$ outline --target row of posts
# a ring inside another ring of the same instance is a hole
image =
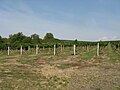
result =
[[[73,45],[73,55],[76,55],[76,45]],[[97,56],[99,56],[99,42],[97,45]],[[36,55],[38,55],[38,51],[39,49],[38,45],[36,45]],[[56,55],[56,45],[54,45],[54,55]],[[22,55],[23,54],[22,45],[20,49],[20,54]],[[10,47],[8,45],[8,55],[10,55]],[[61,46],[61,52],[62,50],[62,44]],[[30,47],[28,47],[28,50],[30,50]]]

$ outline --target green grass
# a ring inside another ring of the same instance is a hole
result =
[[[113,51],[110,53],[109,52],[110,61],[114,63],[120,62],[120,55],[117,53]]]
[[[96,54],[96,50],[91,50],[93,51],[87,52],[85,53],[80,56],[81,60],[82,61],[89,60]]]
[[[114,50],[113,49],[109,44],[108,49],[108,54],[107,52],[108,56],[109,58],[110,56],[110,62],[111,62],[115,63],[120,62],[120,54],[118,53]]]

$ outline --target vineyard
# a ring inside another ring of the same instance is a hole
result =
[[[120,0],[0,0],[0,90],[120,90]]]
[[[53,45],[49,47],[41,47],[38,45],[32,48],[28,46],[28,50],[27,48],[21,46],[21,48],[19,49],[13,49],[9,47],[0,51],[0,90],[82,90],[120,90],[120,50],[118,46],[117,48],[115,44],[107,43],[107,45],[102,47],[101,43],[99,47],[97,44],[93,45],[78,45],[70,46],[58,45]]]

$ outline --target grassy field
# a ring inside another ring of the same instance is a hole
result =
[[[86,48],[77,47],[77,55],[73,56],[72,48],[67,47],[61,52],[59,48],[58,47],[57,53],[54,57],[53,52],[53,50],[41,50],[39,55],[35,55],[34,51],[28,54],[28,52],[23,54],[24,55],[19,55],[19,51],[13,52],[8,56],[6,55],[8,51],[2,51],[4,52],[0,54],[0,90],[120,90],[120,55],[118,51],[115,51],[109,44],[109,46],[105,48],[100,50],[100,57],[96,56],[96,48],[92,47],[87,50],[86,49]]]

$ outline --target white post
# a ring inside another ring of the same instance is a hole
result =
[[[99,42],[97,45],[97,56],[99,56]]]
[[[73,46],[74,55],[76,55],[76,45]]]
[[[9,54],[10,51],[10,47],[8,45],[8,56],[10,53]]]
[[[54,45],[54,55],[56,55],[56,45]]]
[[[38,45],[36,45],[36,56],[38,53]]]
[[[20,49],[20,53],[22,56],[22,45]]]
[[[61,53],[62,51],[62,44],[61,46]]]

